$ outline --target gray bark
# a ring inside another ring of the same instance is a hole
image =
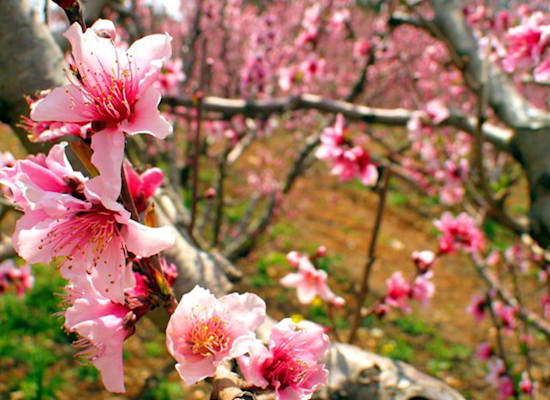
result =
[[[22,115],[28,115],[28,107],[23,95],[29,95],[41,90],[47,89],[64,84],[64,59],[62,53],[56,45],[49,31],[36,14],[31,11],[29,0],[1,0],[0,5],[0,47],[2,54],[0,58],[0,120],[11,125],[26,150],[30,152],[35,152],[44,149],[43,145],[32,143],[27,139],[26,132],[17,127]]]
[[[550,151],[550,114],[532,105],[521,95],[508,75],[494,63],[488,62],[488,102],[499,118],[514,131],[514,135],[511,141],[510,151],[523,167],[529,182],[529,191],[531,203],[529,215],[531,236],[543,247],[548,248],[550,244]],[[466,82],[475,91],[483,81],[482,76],[483,61],[478,43],[462,12],[465,2],[458,0],[431,0],[435,13],[434,24],[446,40],[447,45],[452,53],[456,54],[463,63],[462,69]]]

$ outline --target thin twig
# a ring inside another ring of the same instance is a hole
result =
[[[383,170],[382,185],[379,194],[379,201],[373,229],[367,254],[367,258],[362,277],[360,290],[356,297],[357,299],[357,303],[349,336],[348,343],[352,343],[355,339],[361,320],[361,310],[370,289],[369,280],[373,264],[376,260],[376,251],[377,241],[381,227],[383,212],[384,212],[386,197],[388,191],[391,172],[388,170]]]

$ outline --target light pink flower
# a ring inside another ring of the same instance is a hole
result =
[[[435,292],[435,286],[431,279],[433,276],[433,271],[429,271],[416,277],[414,284],[412,288],[412,298],[418,301],[424,305],[424,307],[428,305]]]
[[[499,400],[506,400],[510,397],[514,395],[515,391],[514,385],[512,380],[508,374],[506,368],[502,359],[496,358],[498,359],[491,359],[488,363],[489,372],[486,378],[487,382],[494,386],[498,388],[498,396]]]
[[[339,306],[344,304],[344,300],[340,297],[336,296],[330,289],[327,284],[327,275],[326,271],[316,269],[315,267],[307,257],[303,256],[299,259],[298,273],[291,273],[282,278],[280,282],[283,286],[296,288],[298,299],[302,304],[310,304],[317,295],[322,299],[335,305]]]
[[[411,289],[410,285],[406,282],[400,270],[392,274],[391,277],[386,280],[387,292],[384,302],[391,307],[400,308],[406,313],[410,312],[410,308],[408,302],[411,295]]]
[[[254,332],[263,321],[265,317],[265,303],[256,295],[247,293],[242,295],[234,293],[222,297],[218,299],[206,289],[196,286],[193,290],[183,296],[169,322],[166,331],[166,342],[169,353],[177,360],[176,368],[186,385],[191,385],[200,380],[214,375],[217,366],[224,361],[243,355],[255,339]]]
[[[162,184],[164,178],[164,174],[160,168],[149,168],[139,175],[137,173],[129,162],[125,160],[124,165],[124,171],[128,183],[128,187],[137,209],[138,213],[143,212],[147,207],[148,201]]]
[[[78,355],[88,359],[100,371],[103,383],[108,391],[121,393],[125,392],[122,353],[124,340],[132,333],[126,326],[126,318],[130,310],[104,296],[94,287],[91,276],[83,275],[72,281],[67,288],[67,297],[71,305],[65,312],[65,327],[68,331],[77,333],[81,339],[75,344],[84,349]]]
[[[124,290],[135,285],[133,273],[126,263],[127,251],[141,257],[149,257],[171,246],[174,240],[174,233],[170,227],[151,228],[130,219],[130,214],[110,196],[111,192],[96,192],[90,187],[92,182],[73,171],[64,154],[65,143],[53,147],[47,157],[42,155],[16,162],[16,167],[0,170],[0,182],[10,187],[12,201],[24,211],[24,215],[18,220],[13,238],[14,247],[20,256],[30,263],[49,263],[53,258],[62,256],[67,257],[60,268],[64,278],[71,280],[90,273],[95,288],[105,296],[119,303],[124,303]],[[95,186],[100,189],[105,186],[101,184]]]
[[[307,256],[303,255],[300,253],[296,251],[292,251],[287,254],[286,258],[290,265],[295,266],[293,267],[298,267],[302,258],[307,258]]]
[[[164,64],[160,74],[158,75],[157,86],[163,93],[171,95],[177,95],[178,86],[185,78],[185,74],[182,67],[182,60],[179,58],[172,60],[166,60]]]
[[[91,123],[98,131],[92,135],[91,145],[93,152],[92,161],[103,176],[102,180],[95,181],[94,185],[101,184],[105,186],[102,191],[110,190],[113,194],[108,197],[118,197],[120,190],[120,175],[124,145],[124,134],[149,133],[161,139],[171,133],[171,126],[161,115],[157,107],[160,100],[160,92],[152,86],[156,80],[163,61],[171,56],[171,38],[168,34],[149,35],[137,41],[125,52],[115,46],[115,27],[111,21],[99,20],[83,33],[79,23],[74,23],[65,34],[72,47],[71,83],[67,86],[56,88],[32,108],[31,119],[35,121],[52,121],[68,123]]]
[[[6,152],[0,152],[0,168],[7,167],[12,167],[15,163],[15,159],[13,155],[8,151],[4,151]]]
[[[426,106],[426,111],[428,115],[431,119],[433,123],[437,125],[439,124],[450,116],[450,112],[444,105],[442,101],[438,99],[436,99],[429,102]]]
[[[302,321],[296,325],[289,319],[284,319],[272,328],[268,349],[261,343],[257,341],[250,347],[249,356],[243,356],[238,359],[239,365],[247,382],[264,389],[268,388],[275,391],[277,400],[305,400],[310,398],[315,390],[325,383],[328,373],[321,362],[329,348],[330,344],[329,338],[324,334],[322,328],[308,321]]]

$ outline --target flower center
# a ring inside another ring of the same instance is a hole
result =
[[[228,334],[226,329],[227,323],[218,317],[214,316],[206,321],[196,321],[193,326],[189,334],[187,342],[191,347],[194,354],[206,357],[218,353],[225,351],[230,347],[232,340]]]
[[[84,257],[87,253],[87,249],[91,249],[93,254],[92,265],[96,267],[101,255],[110,244],[113,239],[119,236],[119,230],[114,213],[99,206],[94,205],[91,209],[81,211],[73,215],[69,218],[63,221],[59,220],[57,225],[47,233],[45,237],[41,239],[41,243],[38,247],[39,251],[45,246],[49,247],[56,255],[75,256],[79,256],[78,252]]]
[[[290,357],[277,357],[272,360],[268,360],[263,367],[265,377],[270,384],[271,388],[275,390],[275,383],[279,383],[279,389],[284,389],[289,386],[295,387],[305,380],[311,368],[304,361]]]
[[[77,68],[73,66],[71,70],[76,81],[71,79],[72,83],[81,92],[85,99],[86,104],[93,105],[94,111],[93,120],[114,124],[118,123],[131,117],[133,111],[133,107],[138,98],[139,90],[137,75],[137,68],[131,57],[124,55],[125,60],[120,60],[117,49],[117,54],[116,67],[113,67],[109,70],[104,67],[100,69],[96,70],[85,69],[85,67]]]

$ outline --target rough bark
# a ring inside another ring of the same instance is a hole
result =
[[[40,21],[39,16],[31,11],[29,0],[1,0],[0,5],[0,48],[2,52],[0,59],[0,120],[11,125],[26,150],[30,152],[40,151],[45,146],[28,141],[25,131],[17,127],[22,115],[28,114],[28,108],[24,95],[61,85],[64,81],[64,59],[62,53],[56,45],[47,27]]]
[[[528,179],[531,203],[529,215],[530,221],[530,233],[540,245],[546,248],[550,246],[550,155],[548,151],[550,147],[550,114],[532,105],[521,95],[508,75],[495,64],[489,61],[487,85],[488,93],[488,102],[500,120],[510,127],[514,133],[509,150],[522,165]],[[433,22],[452,54],[456,55],[461,63],[460,67],[467,83],[474,91],[482,82],[483,61],[478,42],[466,20],[462,11],[465,2],[458,0],[431,0],[436,15]]]

